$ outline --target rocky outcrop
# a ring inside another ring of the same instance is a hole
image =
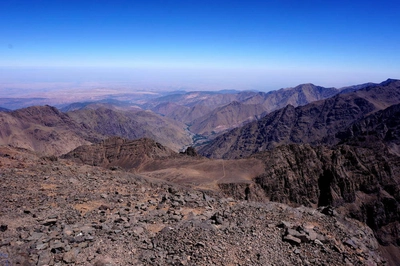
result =
[[[255,178],[255,183],[261,186],[269,200],[290,204],[303,205],[315,208],[319,206],[333,206],[346,216],[355,218],[365,223],[373,229],[381,244],[387,245],[400,243],[400,230],[400,190],[399,186],[400,180],[398,175],[400,162],[400,158],[383,151],[378,152],[363,148],[341,145],[333,149],[321,146],[315,147],[307,145],[297,145],[293,144],[279,147],[271,151],[255,155],[265,162],[265,173]]]

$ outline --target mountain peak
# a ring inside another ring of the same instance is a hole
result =
[[[384,81],[381,83],[379,84],[382,85],[388,85],[395,82],[397,82],[400,80],[394,79],[388,78],[388,79]]]

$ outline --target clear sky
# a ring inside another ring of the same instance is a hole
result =
[[[400,78],[400,0],[339,1],[319,0],[290,1],[282,0],[270,1],[166,0],[94,1],[76,0],[59,1],[55,0],[1,0],[0,7],[0,89],[37,84],[94,84],[130,86],[139,89],[247,89],[272,90],[310,82],[319,85],[337,87],[367,82],[379,82],[389,78]]]

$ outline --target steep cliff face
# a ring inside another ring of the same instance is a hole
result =
[[[385,151],[374,151],[364,148],[341,145],[332,149],[320,146],[314,147],[307,145],[297,145],[293,144],[279,147],[271,151],[259,154],[255,156],[265,162],[265,173],[255,178],[255,182],[264,190],[267,199],[290,204],[298,204],[315,207],[320,206],[334,206],[342,213],[362,221],[371,227],[382,244],[400,244],[400,186],[400,178],[398,174],[400,170],[400,158]]]
[[[358,91],[344,94],[340,94],[331,98],[295,108],[289,105],[284,108],[271,113],[258,121],[250,123],[240,128],[235,129],[223,135],[218,137],[208,145],[199,150],[202,155],[214,158],[239,158],[249,156],[260,151],[271,149],[283,144],[297,143],[324,144],[332,145],[341,141],[334,136],[338,133],[344,131],[352,124],[356,121],[378,111],[400,102],[400,81],[396,80],[390,80],[379,85],[368,87]]]
[[[339,132],[336,136],[342,143],[346,143],[350,145],[362,147],[368,147],[374,149],[381,149],[386,146],[390,153],[400,156],[400,104],[396,104],[384,110],[378,112],[354,123],[353,125],[343,132]]]

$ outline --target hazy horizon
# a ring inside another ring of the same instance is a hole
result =
[[[52,90],[107,88],[115,89],[156,91],[181,90],[253,90],[268,91],[309,83],[326,87],[341,87],[369,82],[380,82],[389,78],[396,78],[400,70],[398,46],[400,39],[395,33],[400,25],[400,19],[397,13],[400,3],[393,1],[384,1],[373,3],[361,1],[245,1],[112,1],[13,1],[7,0],[0,3],[3,14],[0,20],[1,41],[0,48],[0,86],[1,94],[25,93]]]

